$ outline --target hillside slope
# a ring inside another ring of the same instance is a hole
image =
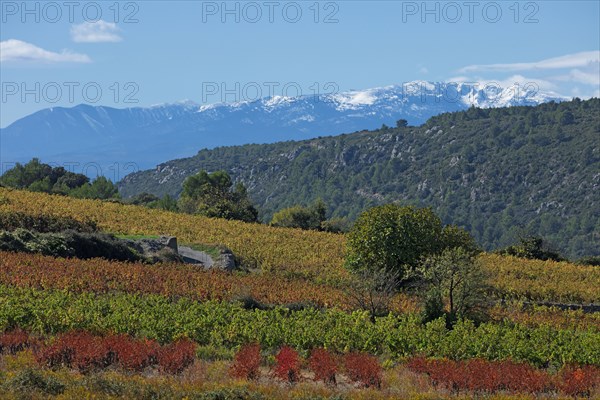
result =
[[[366,207],[391,201],[432,206],[445,222],[464,226],[487,249],[506,245],[525,232],[544,236],[569,257],[600,254],[600,99],[591,100],[544,104],[534,107],[515,107],[492,109],[475,109],[433,117],[423,126],[379,130],[297,142],[286,142],[267,145],[250,145],[203,150],[193,157],[167,162],[154,169],[129,175],[120,184],[120,192],[127,197],[142,192],[177,195],[184,178],[200,170],[226,170],[237,180],[245,183],[264,220],[269,220],[274,211],[295,204],[307,204],[320,197],[328,204],[332,215],[354,218]]]

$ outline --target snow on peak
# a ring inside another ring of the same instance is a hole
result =
[[[331,96],[333,100],[338,103],[337,109],[340,110],[353,109],[358,107],[363,106],[373,105],[376,101],[377,97],[374,92],[378,89],[369,89],[362,91],[352,91],[344,92],[337,94]]]
[[[293,102],[297,99],[295,97],[285,96],[280,96],[276,95],[270,98],[268,97],[264,99],[263,100],[263,105],[266,107],[275,107],[281,105],[285,105]]]
[[[227,103],[223,102],[199,106],[195,103],[188,101],[178,103],[193,106],[195,111],[199,113],[211,110],[231,111],[250,106],[256,110],[261,109],[267,112],[283,109],[296,107],[303,108],[303,104],[318,101],[328,104],[336,110],[341,112],[354,110],[365,112],[370,109],[386,109],[390,110],[409,107],[416,104],[420,108],[430,103],[459,103],[468,107],[473,105],[482,108],[511,106],[518,105],[532,105],[553,100],[569,100],[552,92],[543,92],[533,85],[528,86],[523,84],[517,83],[503,87],[493,82],[435,82],[416,80],[396,85],[392,85],[361,90],[351,90],[332,94],[308,95],[294,97],[279,95],[257,99]]]

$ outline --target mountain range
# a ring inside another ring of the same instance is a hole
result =
[[[518,85],[502,88],[492,85],[484,88],[471,84],[438,83],[415,81],[406,84],[332,94],[291,97],[276,96],[252,101],[200,105],[190,101],[146,107],[125,108],[121,109],[101,106],[79,105],[71,108],[55,107],[45,109],[25,117],[0,130],[0,160],[5,163],[24,162],[36,156],[46,163],[79,163],[74,171],[95,175],[98,166],[106,176],[117,180],[129,172],[153,167],[162,161],[194,155],[199,149],[250,143],[271,143],[288,140],[298,140],[377,128],[383,124],[394,125],[398,119],[406,119],[410,125],[420,125],[430,117],[446,112],[465,110],[471,106],[487,108],[523,105],[535,105],[550,101],[561,101],[566,99],[553,93],[546,93],[530,88],[526,90]]]

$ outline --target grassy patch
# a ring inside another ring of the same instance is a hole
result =
[[[189,247],[193,249],[193,250],[205,252],[212,257],[214,261],[217,261],[220,256],[220,248],[217,246],[211,246],[202,244],[194,243],[181,243],[180,245]]]
[[[131,234],[115,234],[114,236],[120,239],[136,240],[145,239],[157,239],[161,236],[157,235],[151,235]]]

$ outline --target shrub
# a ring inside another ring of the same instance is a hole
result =
[[[464,361],[453,361],[445,359],[438,359],[428,360],[421,357],[417,357],[410,360],[407,365],[412,371],[429,375],[434,385],[456,392],[464,391],[493,393],[498,391],[505,390],[517,393],[540,393],[552,389],[552,380],[546,372],[538,370],[532,366],[522,363],[517,363],[508,360],[491,362],[480,359],[475,359]]]
[[[177,374],[182,372],[186,368],[193,363],[195,356],[195,351],[196,347],[195,343],[188,339],[182,339],[178,341],[163,347],[158,352],[157,357],[157,361],[161,369],[166,372],[172,374]]]
[[[97,374],[93,374],[86,377],[85,381],[85,385],[89,388],[94,392],[99,392],[99,393],[115,397],[124,397],[126,385],[123,382],[106,378]]]
[[[183,339],[165,346],[161,348],[156,341],[147,339],[136,339],[124,334],[107,336],[108,337],[95,336],[85,331],[73,331],[57,337],[53,343],[36,351],[37,362],[52,368],[60,366],[75,368],[82,372],[86,372],[96,369],[102,369],[114,364],[126,370],[138,372],[149,366],[158,364],[162,371],[173,374],[180,373],[195,360],[195,343],[188,339]],[[24,334],[12,335],[21,338]]]
[[[352,352],[346,355],[345,358],[345,366],[348,377],[354,382],[360,383],[363,387],[370,387],[381,388],[383,370],[376,357],[363,353]]]
[[[58,380],[52,377],[46,377],[40,372],[29,368],[20,372],[8,382],[8,386],[17,391],[22,392],[34,390],[35,391],[40,391],[49,395],[58,395],[64,392],[65,386]]]
[[[290,383],[294,383],[300,380],[300,358],[296,350],[288,346],[283,346],[275,357],[276,361],[273,371],[273,376]]]
[[[111,355],[111,361],[115,363],[125,370],[136,371],[141,371],[148,366],[155,364],[160,347],[156,341],[147,339],[141,339],[137,340],[124,334],[108,336],[105,341]]]
[[[497,364],[500,370],[499,373],[501,377],[501,386],[513,392],[520,393],[540,393],[548,390],[552,388],[552,384],[550,376],[545,372],[537,369],[529,364],[521,363],[517,363],[510,361],[502,361]]]
[[[103,339],[84,331],[74,331],[62,335],[57,338],[54,343],[41,349],[37,356],[38,362],[53,368],[60,366],[73,367],[82,372],[86,372],[93,369],[103,368],[110,364],[109,353],[109,349]]]
[[[141,261],[144,259],[127,245],[126,241],[120,240],[111,235],[102,233],[92,233],[72,231],[66,231],[58,233],[42,233],[34,232],[21,228],[19,228],[12,232],[0,232],[0,250],[18,252],[36,253],[56,257],[74,257],[82,259],[99,258],[122,261]]]
[[[81,233],[73,231],[66,231],[63,235],[65,241],[68,246],[73,249],[73,256],[83,259],[96,258],[100,257],[111,260],[128,261],[139,261],[143,259],[127,245],[126,242],[108,234],[98,233]]]
[[[501,255],[508,255],[522,258],[544,260],[563,261],[567,260],[556,251],[552,249],[548,243],[542,237],[528,236],[524,236],[519,239],[519,243],[515,245],[509,246],[503,249],[498,250],[497,253]]]
[[[0,353],[6,353],[13,354],[24,349],[29,346],[30,342],[28,333],[18,328],[17,329],[0,334]]]
[[[234,361],[231,367],[230,372],[233,377],[251,380],[259,378],[260,372],[260,364],[261,360],[260,351],[260,345],[256,344],[247,344],[242,347],[234,357]]]
[[[322,348],[316,348],[312,350],[309,360],[310,369],[314,372],[314,380],[318,381],[322,381],[328,384],[336,385],[336,379],[337,365],[335,360],[327,350]]]
[[[565,394],[576,397],[590,397],[595,387],[600,387],[600,368],[593,366],[585,366],[581,367],[573,366],[566,366],[559,372],[560,380],[560,390]]]

